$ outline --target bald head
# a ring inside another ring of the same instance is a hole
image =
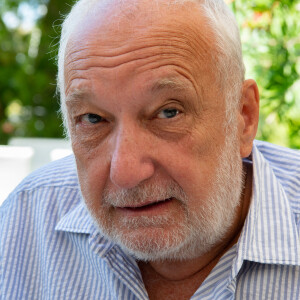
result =
[[[158,0],[154,1],[136,0],[79,0],[66,19],[63,25],[58,61],[58,84],[61,95],[61,106],[63,115],[66,116],[65,101],[65,92],[66,86],[64,74],[64,66],[72,50],[72,46],[81,42],[84,47],[89,47],[89,42],[91,37],[106,47],[110,56],[112,51],[123,53],[123,48],[130,47],[131,41],[137,41],[141,36],[148,37],[156,44],[154,39],[160,39],[159,35],[155,36],[153,28],[161,31],[166,31],[170,37],[159,43],[161,55],[170,47],[174,49],[185,48],[185,55],[194,57],[195,63],[202,64],[202,68],[214,69],[216,87],[223,89],[227,96],[227,109],[229,118],[233,107],[237,104],[241,87],[244,77],[244,68],[242,60],[240,40],[238,30],[233,15],[222,0],[203,1],[199,0],[172,0],[166,1]],[[230,85],[230,93],[225,89]],[[108,37],[109,43],[104,44]],[[107,59],[103,63],[110,63]],[[145,42],[144,38],[141,43]]]

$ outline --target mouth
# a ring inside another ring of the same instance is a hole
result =
[[[169,198],[165,199],[156,201],[148,202],[141,204],[131,206],[117,207],[115,208],[124,212],[125,212],[133,214],[137,214],[151,212],[158,212],[166,207],[170,203],[175,199],[173,198]]]

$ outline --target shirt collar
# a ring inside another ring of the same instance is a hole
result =
[[[81,233],[90,234],[94,231],[95,227],[95,226],[92,219],[83,202],[83,200],[81,200],[78,204],[65,214],[56,225],[55,230],[59,231],[63,231],[77,233]]]
[[[56,231],[61,231],[81,234],[85,234],[89,235],[89,243],[93,251],[97,254],[102,257],[106,256],[109,251],[116,245],[103,235],[97,227],[94,222],[84,203],[82,199],[78,204],[74,207],[60,219],[55,228]]]
[[[276,177],[268,162],[254,144],[253,151],[253,190],[252,199],[248,215],[238,243],[238,249],[237,262],[240,266],[244,260],[247,260],[262,263],[293,265],[300,265],[300,254],[299,235],[294,214],[291,208],[288,198],[284,189],[280,182]]]

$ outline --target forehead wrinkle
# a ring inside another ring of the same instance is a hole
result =
[[[205,22],[201,22],[201,26],[194,21],[190,19],[188,23],[184,20],[179,20],[171,18],[170,20],[163,21],[159,23],[152,25],[150,30],[147,28],[144,33],[147,39],[153,39],[158,41],[162,41],[166,44],[186,51],[195,56],[202,58],[210,53],[215,43],[213,31],[210,28]]]
[[[82,78],[84,73],[79,72],[94,68],[116,68],[127,63],[133,63],[136,70],[148,69],[165,65],[173,65],[184,69],[189,68],[188,72],[191,76],[196,67],[199,76],[201,72],[208,74],[209,61],[211,60],[211,45],[208,39],[204,37],[196,30],[191,26],[187,25],[183,22],[181,29],[173,26],[167,30],[162,26],[158,26],[143,36],[133,37],[134,44],[130,43],[130,39],[118,46],[97,39],[91,42],[85,40],[84,44],[78,50],[78,43],[76,43],[74,48],[70,47],[71,52],[68,52],[66,59],[66,70],[68,74],[67,83],[72,82],[73,79]],[[185,61],[193,61],[192,65],[183,62]],[[184,59],[180,66],[178,59]],[[92,47],[92,44],[97,45],[97,47]]]
[[[92,69],[111,69],[119,67],[125,64],[133,63],[136,71],[141,71],[167,65],[172,65],[184,69],[188,68],[188,73],[192,74],[196,66],[198,67],[197,74],[201,70],[205,69],[206,62],[203,63],[203,61],[196,58],[193,53],[183,50],[178,47],[176,48],[171,45],[164,46],[150,46],[136,49],[124,54],[122,54],[116,57],[103,57],[101,53],[95,53],[100,51],[97,49],[92,53],[85,55],[85,51],[76,51],[76,56],[69,57],[66,67],[66,82],[69,83],[78,78],[84,79],[85,71]],[[186,63],[183,61],[193,61],[193,63]]]
[[[169,37],[166,40],[167,32],[166,33],[150,34],[145,37],[135,39],[135,45],[132,44],[127,40],[124,45],[118,46],[112,44],[104,46],[102,41],[96,41],[87,45],[78,47],[70,51],[69,48],[66,54],[66,65],[80,62],[95,58],[99,58],[103,64],[103,67],[107,66],[110,67],[118,66],[118,64],[122,64],[122,61],[130,62],[130,61],[162,55],[175,55],[182,56],[186,58],[193,56],[195,57],[200,52],[196,50],[195,45],[193,48],[193,43],[188,43],[188,41],[179,37]],[[204,47],[206,50],[208,47]]]
[[[74,93],[74,97],[75,97],[79,98],[81,93],[82,93],[82,95],[85,90],[87,94],[89,90],[88,88],[90,84],[87,77],[79,70],[74,69],[70,68],[67,66],[65,66],[65,75],[64,73],[65,81],[65,95],[66,99],[70,93],[70,88]],[[72,87],[73,81],[74,80],[80,80],[80,86],[82,87],[78,87],[78,84]]]

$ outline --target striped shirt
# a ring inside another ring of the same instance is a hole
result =
[[[135,260],[122,251],[119,247],[101,235],[95,226],[81,199],[74,160],[72,156],[46,166],[33,173],[21,183],[0,208],[0,299],[45,299],[148,299],[139,268]],[[256,141],[252,151],[253,171],[253,193],[248,215],[238,242],[221,259],[195,293],[191,299],[235,299],[250,300],[269,299],[300,300],[300,242],[299,238],[300,220],[300,155],[298,151],[283,148],[266,143]]]

